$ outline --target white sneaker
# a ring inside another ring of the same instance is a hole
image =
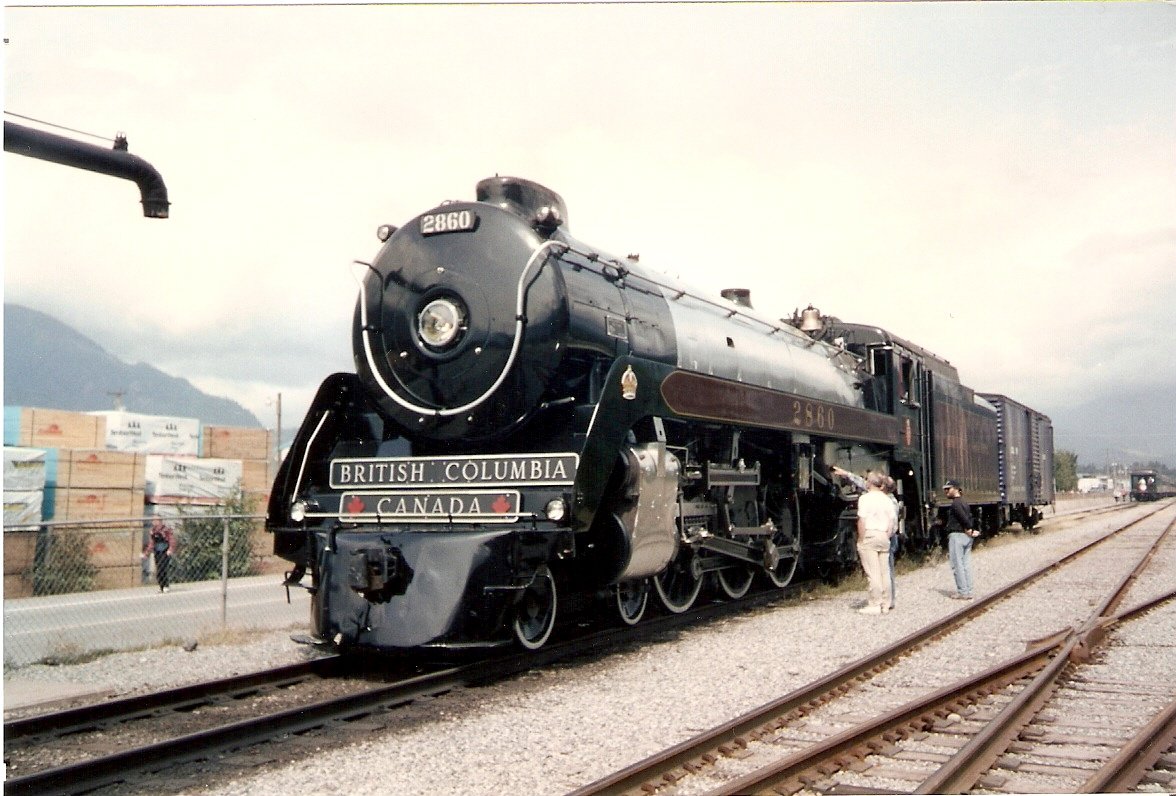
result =
[[[166,586],[165,586],[161,588],[161,593],[165,593],[169,592],[170,588]]]
[[[858,614],[875,615],[881,615],[883,611],[882,607],[878,605],[868,605],[864,607],[857,609]]]

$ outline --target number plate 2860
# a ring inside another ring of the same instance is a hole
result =
[[[476,213],[467,209],[444,212],[439,212],[422,215],[420,219],[420,232],[424,236],[455,232],[471,231],[477,226],[478,218]]]

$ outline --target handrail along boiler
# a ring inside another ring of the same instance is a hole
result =
[[[710,581],[728,598],[739,598],[759,579],[771,588],[787,585],[800,567],[823,574],[854,564],[854,499],[830,479],[830,466],[887,471],[900,481],[911,538],[933,542],[938,480],[948,473],[965,480],[990,531],[1015,518],[1030,526],[1043,495],[1024,496],[1018,508],[999,490],[997,409],[964,387],[947,361],[875,328],[847,325],[809,309],[786,321],[754,311],[745,291],[711,298],[630,258],[611,255],[570,236],[566,205],[557,193],[523,178],[495,177],[478,183],[475,202],[444,202],[397,228],[381,227],[382,249],[364,270],[353,325],[356,372],[335,374],[324,380],[275,479],[266,520],[277,554],[294,564],[286,582],[311,589],[314,633],[341,646],[386,650],[477,647],[511,642],[535,649],[547,641],[562,610],[604,605],[627,625],[639,622],[652,595],[665,610],[684,613]]]

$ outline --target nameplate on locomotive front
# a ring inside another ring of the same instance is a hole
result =
[[[330,464],[330,484],[333,489],[360,490],[464,487],[543,486],[571,485],[575,479],[579,456],[573,453],[515,454],[492,456],[403,457],[335,459]]]
[[[419,522],[515,522],[519,516],[521,498],[519,491],[501,491],[497,492],[462,490],[446,490],[425,492],[404,491],[345,493],[341,496],[339,516],[343,521],[360,521],[365,520]]]

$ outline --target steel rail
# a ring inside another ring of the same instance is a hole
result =
[[[100,724],[113,724],[158,714],[166,710],[182,710],[260,688],[285,687],[310,677],[333,677],[373,673],[369,660],[358,656],[333,653],[319,659],[182,686],[171,689],[104,701],[62,710],[6,720],[3,725],[3,736],[6,741],[24,741],[42,736],[62,736],[93,728]],[[637,627],[628,629],[629,637],[612,639],[612,630],[605,631],[609,638],[590,636],[589,643],[598,645],[622,643],[694,623],[702,623],[725,616],[733,610],[745,610],[771,604],[802,592],[803,584],[751,593],[737,601],[726,600],[697,606],[695,610],[683,615],[649,620]]]
[[[10,796],[24,796],[28,794],[70,794],[87,792],[106,785],[126,782],[129,776],[143,772],[154,772],[180,763],[205,759],[214,753],[252,745],[262,739],[305,732],[333,720],[372,712],[384,706],[404,702],[449,690],[465,683],[474,673],[474,664],[422,676],[386,687],[297,707],[272,714],[257,717],[106,756],[57,767],[7,780],[4,790]]]
[[[914,790],[916,794],[966,792],[975,786],[978,779],[1003,754],[1054,693],[1063,672],[1072,661],[1084,662],[1089,660],[1092,650],[1105,639],[1109,616],[1176,526],[1174,519],[1154,541],[1129,572],[1125,574],[1107,594],[1088,618],[1065,642],[1059,653],[1031,684],[1014,699],[956,754]]]
[[[1176,699],[1162,711],[1098,771],[1081,786],[1080,793],[1126,793],[1139,785],[1146,773],[1154,767],[1160,756],[1176,744]]]
[[[338,719],[367,714],[391,706],[406,704],[421,695],[441,693],[463,684],[482,683],[583,653],[589,648],[628,643],[669,630],[696,624],[751,606],[773,602],[800,591],[796,588],[772,589],[738,601],[713,603],[682,615],[671,615],[635,628],[619,628],[548,646],[540,651],[502,658],[489,667],[486,660],[421,676],[342,699],[331,700],[188,735],[143,748],[8,779],[4,790],[13,794],[38,793],[75,793],[118,782],[145,770],[154,771],[189,760],[205,759],[214,752],[251,745],[271,737],[304,732]],[[261,672],[177,689],[173,694],[146,695],[13,722],[17,732],[28,737],[55,720],[72,715],[74,724],[83,727],[94,720],[113,721],[119,714],[119,706],[132,708],[129,714],[147,715],[186,702],[198,702],[214,692],[233,688],[218,688],[217,683],[237,683],[237,687],[254,678],[259,686],[274,681],[271,672]],[[987,605],[990,597],[955,613],[958,618],[969,615]],[[283,667],[295,678],[304,664]],[[334,658],[308,664],[330,668]],[[1082,548],[1094,547],[1102,538]]]
[[[635,627],[613,627],[551,644],[538,650],[473,661],[352,694],[264,715],[101,757],[9,778],[4,785],[5,796],[25,796],[29,794],[75,794],[126,781],[145,772],[154,772],[186,762],[204,760],[216,753],[242,748],[274,738],[304,733],[332,722],[353,719],[406,704],[424,696],[437,695],[463,686],[482,685],[559,661],[629,643],[720,618],[756,605],[769,604],[800,591],[794,587],[765,591],[741,600],[711,603],[684,614],[668,615]],[[341,655],[338,665],[345,667],[349,659]],[[191,686],[197,693],[209,684]],[[41,719],[52,721],[52,714]]]
[[[78,732],[100,724],[124,721],[166,710],[185,709],[231,695],[267,687],[282,687],[313,677],[335,677],[346,667],[344,659],[337,655],[320,659],[183,686],[178,688],[127,697],[59,711],[4,721],[3,730],[6,742],[34,738],[45,735],[59,736]]]
[[[1106,614],[1120,602],[1126,589],[1135,579],[1176,523],[1171,523],[1132,570],[1121,579],[1081,628],[1062,632],[1056,644],[1029,650],[1047,656],[1048,662],[1034,676],[1032,681],[992,720],[945,764],[916,788],[913,793],[951,793],[968,792],[1054,693],[1059,676],[1073,660],[1088,660],[1090,649],[1105,636],[1105,629],[1113,619]],[[877,742],[871,740],[908,722],[921,712],[945,708],[955,699],[966,699],[967,694],[988,691],[1003,675],[1000,666],[894,711],[818,745],[764,767],[712,791],[708,796],[764,792],[798,779],[806,771],[819,767],[822,762],[859,746]],[[1013,663],[1025,660],[1021,655]],[[1176,596],[1174,591],[1164,599]]]
[[[936,623],[914,632],[877,651],[850,663],[823,678],[740,716],[573,791],[568,796],[612,796],[646,791],[645,784],[667,784],[681,777],[676,771],[692,768],[708,754],[721,755],[724,747],[741,744],[738,739],[770,730],[782,723],[783,718],[794,711],[815,707],[850,689],[852,682],[886,666],[897,656],[952,630],[1001,599],[1019,590],[1150,517],[1165,507],[1158,508],[1092,541],[1063,557],[948,615]],[[1059,642],[1048,640],[1045,649],[1052,649]]]
[[[978,674],[956,682],[799,751],[789,755],[707,792],[706,796],[740,796],[770,792],[792,784],[794,790],[804,786],[807,773],[818,769],[827,762],[846,756],[863,756],[886,745],[880,738],[890,733],[898,735],[925,728],[933,722],[930,716],[947,713],[949,709],[966,704],[981,695],[1007,686],[1049,666],[1059,648],[1035,648]]]
[[[1049,646],[1035,646],[1016,657],[909,703],[709,791],[705,796],[727,796],[768,793],[780,788],[798,789],[810,783],[805,781],[809,772],[819,771],[827,762],[854,756],[862,756],[887,745],[890,738],[927,728],[931,723],[930,716],[941,715],[1031,675],[1037,684],[1049,682],[1050,675],[1072,663],[1070,656],[1083,638],[1071,630],[1069,636]],[[944,777],[943,782],[935,783],[929,777],[912,793],[966,793],[971,786]],[[1009,706],[1008,712],[1018,716],[1040,703],[1041,690],[1031,685],[1021,691]],[[1132,619],[1162,603],[1176,598],[1176,590],[1141,606],[1106,619],[1112,623]],[[989,745],[982,741],[966,745],[952,759],[962,759],[965,769],[975,756],[972,747]]]

